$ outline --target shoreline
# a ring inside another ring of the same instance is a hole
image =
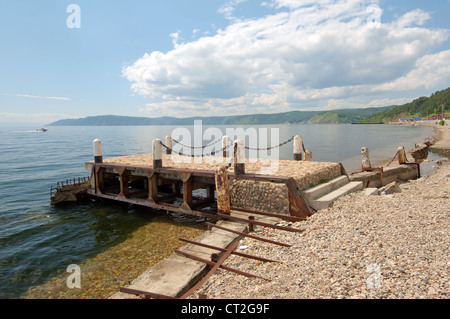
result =
[[[445,136],[449,137],[450,135],[450,131],[449,129],[445,130],[445,127],[441,127],[439,124],[439,126],[433,123],[424,123],[430,125],[423,125],[426,126],[431,126],[435,128],[436,135],[432,138],[436,140],[436,142],[437,146],[442,147],[443,143],[445,143]],[[219,295],[211,298],[223,298],[221,297],[230,298],[242,298],[243,297],[228,296],[229,297]],[[450,150],[450,143],[444,145],[444,150]],[[284,253],[284,249],[280,249],[279,251],[275,252],[275,254],[282,254]],[[279,297],[277,296],[273,297],[272,295],[272,298],[296,298],[298,297]],[[240,281],[244,277],[237,277],[236,280]],[[299,227],[303,228],[304,224],[300,223],[299,222]],[[239,265],[244,265],[244,262],[238,262]],[[269,298],[271,297],[261,296],[259,298]],[[310,298],[306,296],[302,296],[298,298],[308,298]],[[202,287],[206,287],[210,284],[208,283]],[[328,221],[329,223],[333,223],[333,219],[330,220],[332,221]],[[266,277],[263,272],[262,277]],[[249,285],[254,285],[250,282],[249,280]],[[350,195],[349,195],[343,197],[352,196],[351,193]],[[278,241],[284,241],[283,238]],[[255,255],[260,255],[259,253],[255,253]],[[340,231],[336,228],[336,232]],[[236,268],[232,264],[231,267]],[[219,272],[217,273],[224,272],[219,270]],[[320,296],[316,297],[319,298],[323,298]],[[243,241],[245,242],[248,240],[246,239]],[[260,244],[256,243],[256,246]],[[211,285],[212,288],[215,285]],[[257,298],[259,297],[251,297],[253,298]],[[257,265],[253,267],[260,266],[258,265]],[[335,298],[340,298],[338,297],[332,297]],[[437,144],[439,142],[441,142],[440,144]],[[261,234],[257,234],[258,236]],[[294,246],[295,248],[295,244],[294,242]],[[250,271],[248,272],[252,272],[254,271]],[[201,288],[199,289],[203,289],[205,288]],[[246,242],[245,245],[247,245]],[[406,124],[401,124],[404,125]],[[248,251],[243,251],[246,252]],[[249,266],[252,267],[254,266]],[[79,297],[74,297],[77,298]]]
[[[205,294],[211,299],[448,299],[450,294],[450,272],[448,266],[450,231],[449,215],[450,209],[450,165],[446,164],[436,168],[433,174],[401,184],[395,194],[368,196],[364,191],[349,194],[340,198],[330,207],[316,213],[305,221],[290,225],[306,230],[301,234],[290,234],[280,231],[266,233],[256,229],[256,235],[291,244],[292,248],[281,248],[248,238],[242,239],[240,247],[246,247],[243,252],[260,256],[269,256],[281,262],[272,264],[254,262],[241,258],[234,258],[226,261],[225,265],[268,278],[271,282],[245,278],[219,269],[197,292]],[[421,123],[420,125],[434,127],[436,132],[431,149],[450,155],[450,128],[432,123]]]
[[[416,125],[421,126],[429,127],[433,127],[436,133],[436,135],[432,138],[436,141],[429,148],[435,150],[440,154],[450,154],[450,128],[449,123],[446,122],[444,126],[437,124],[433,121],[423,121],[421,122],[416,122]]]

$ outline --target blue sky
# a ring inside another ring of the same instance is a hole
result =
[[[58,119],[110,114],[149,117],[172,116],[179,117],[271,113],[295,110],[321,110],[402,104],[450,86],[450,0],[415,1],[295,0],[218,0],[164,1],[48,0],[42,1],[20,0],[2,0],[0,4],[0,123],[36,123],[47,124]],[[66,12],[70,4],[78,5],[80,16],[74,16],[75,11]],[[70,28],[67,21],[80,23],[78,28]]]

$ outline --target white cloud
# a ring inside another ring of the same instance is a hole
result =
[[[42,99],[59,100],[65,101],[69,101],[71,100],[70,98],[62,97],[52,97],[38,96],[26,94],[17,94],[14,96],[20,97],[31,98]]]
[[[322,105],[328,101],[339,100],[367,93],[392,92],[432,87],[445,84],[448,79],[449,54],[445,52],[430,54],[430,52],[448,39],[448,30],[424,28],[424,24],[430,18],[429,14],[421,10],[414,10],[389,23],[370,23],[372,11],[367,7],[375,2],[366,3],[354,0],[340,1],[328,0],[316,1],[272,0],[272,6],[281,9],[276,13],[255,20],[236,21],[214,35],[183,44],[178,41],[178,33],[171,35],[174,40],[174,49],[166,53],[155,51],[148,54],[123,70],[123,74],[132,84],[133,90],[142,95],[163,100],[163,103],[150,103],[148,108],[166,114],[175,107],[204,114],[206,109],[210,115],[235,111],[252,113],[256,110],[286,110],[297,107],[305,102],[323,101]],[[240,1],[229,1],[222,9],[224,14],[231,11]]]
[[[414,69],[404,76],[387,83],[384,83],[374,88],[374,90],[385,91],[396,91],[411,90],[421,88],[431,89],[445,85],[448,79],[450,79],[450,49],[436,54],[425,55],[417,60]]]
[[[240,19],[235,18],[233,15],[236,7],[240,4],[249,1],[247,0],[228,0],[226,3],[219,8],[218,13],[223,14],[225,17],[226,18],[233,21],[237,21]]]

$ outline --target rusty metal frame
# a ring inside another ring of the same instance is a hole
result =
[[[142,299],[178,299],[178,298],[161,294],[140,290],[124,287],[120,287],[120,292],[131,294],[138,296]]]
[[[239,211],[263,216],[279,218],[284,220],[287,221],[295,222],[307,220],[307,218],[303,218],[289,215],[276,214],[272,213],[262,212],[250,209],[243,208],[232,206],[231,209],[233,211]]]
[[[298,229],[290,227],[276,225],[257,221],[253,219],[246,219],[232,216],[227,214],[223,214],[217,213],[217,216],[221,218],[221,219],[230,220],[247,223],[254,225],[258,225],[260,226],[272,228],[282,230],[284,231],[295,232],[301,233],[305,231],[304,229]]]
[[[176,253],[192,259],[197,261],[202,262],[208,265],[213,266],[213,268],[210,272],[211,274],[217,270],[219,268],[242,275],[248,277],[253,278],[257,278],[262,279],[268,281],[272,281],[269,279],[252,274],[245,272],[226,266],[223,265],[223,263],[229,255],[232,253],[228,251],[216,262],[208,260],[202,258],[182,251],[177,249],[175,252]],[[201,282],[203,283],[209,277],[205,276],[202,280]],[[233,249],[237,246],[238,242],[239,241],[236,241]]]
[[[252,255],[234,251],[230,254],[242,257],[256,260],[264,262],[281,262],[279,261],[270,259],[262,257]],[[187,243],[211,249],[216,250],[223,252],[227,252],[227,249],[222,248],[211,245],[206,244],[189,240],[183,238],[179,238],[179,240]]]
[[[226,231],[240,235],[246,237],[262,241],[281,246],[288,247],[292,247],[292,245],[279,242],[260,237],[248,234],[249,233],[244,233],[240,232],[227,228],[214,224],[207,222],[206,221],[206,225],[209,227],[213,227]]]
[[[181,296],[182,299],[186,298],[190,295],[196,290],[205,282],[206,282],[219,267],[223,268],[222,264],[231,253],[237,246],[239,242],[235,240],[230,246],[227,250],[222,256],[216,263],[214,263],[213,267],[197,284],[192,287],[185,293]]]
[[[209,218],[214,213],[208,214],[206,217],[200,208],[215,205],[214,197],[211,193],[211,189],[215,184],[215,172],[203,170],[167,168],[155,168],[148,166],[135,166],[105,163],[97,163],[93,165],[94,189],[87,190],[89,195],[153,208],[178,212],[193,215],[201,216]],[[292,177],[274,176],[251,174],[236,174],[233,172],[227,172],[229,178],[239,180],[250,180],[284,184],[288,187],[289,207],[289,211],[290,215],[284,215],[280,214],[275,217],[283,218],[294,218],[305,219],[311,215],[310,209],[303,198],[300,191]],[[127,185],[130,175],[147,179],[148,193],[148,198],[130,198]],[[158,183],[163,183],[167,181],[173,182],[174,188],[181,184],[183,185],[183,191],[182,198],[177,197],[178,193],[181,193],[178,188],[173,194],[168,194],[164,197],[159,197],[157,191]],[[118,176],[120,190],[116,193],[108,193],[104,188],[104,181],[103,174],[114,174]],[[207,198],[202,200],[193,201],[192,196],[192,192],[196,186],[204,186],[207,190]],[[182,205],[175,205],[166,202],[174,199],[182,201]]]

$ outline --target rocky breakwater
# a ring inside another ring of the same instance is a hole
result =
[[[285,214],[289,214],[289,200],[288,189],[286,185],[277,183],[235,179],[230,181],[230,188],[231,206],[255,210],[270,213]],[[338,163],[329,163],[287,160],[281,160],[276,175],[283,176],[292,177],[295,181],[299,190],[303,190],[334,178],[341,175],[341,165]]]

